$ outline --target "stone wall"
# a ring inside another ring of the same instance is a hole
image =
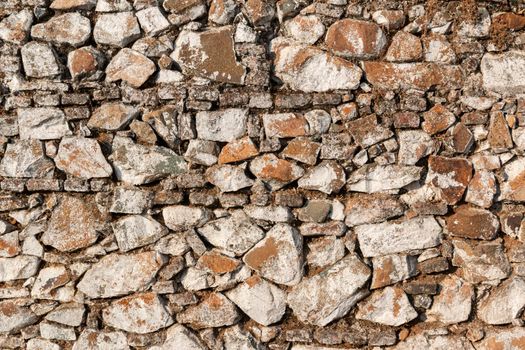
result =
[[[525,324],[521,314],[525,304],[525,22],[524,1],[357,0],[4,0],[0,1],[0,348],[38,350],[83,349],[216,350],[444,349],[465,350],[525,350]]]

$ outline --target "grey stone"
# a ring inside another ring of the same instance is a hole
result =
[[[44,140],[58,139],[72,134],[63,111],[57,108],[51,107],[42,107],[40,108],[21,108],[17,110],[19,129],[21,139],[31,139],[29,138]]]
[[[120,251],[125,252],[153,243],[168,233],[168,229],[152,218],[148,216],[135,215],[131,215],[122,218],[113,223],[113,229]]]
[[[118,13],[103,14],[99,16],[94,27],[93,34],[95,40],[97,44],[109,45],[111,46],[124,47],[139,38],[141,34],[139,23],[133,13],[134,12],[116,12]],[[97,5],[98,10],[99,5]]]

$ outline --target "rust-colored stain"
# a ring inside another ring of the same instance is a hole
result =
[[[267,238],[262,246],[255,248],[245,255],[245,262],[251,267],[256,270],[258,270],[271,258],[277,256],[278,252],[278,245],[273,237]]]
[[[213,271],[215,273],[221,274],[234,271],[239,265],[241,263],[235,259],[230,258],[219,254],[212,253],[204,255],[200,258],[199,263]]]
[[[217,294],[215,293],[211,293],[205,301],[205,304],[210,308],[215,310],[219,309],[223,306],[224,302],[222,298]]]
[[[275,159],[275,160],[268,162],[261,170],[257,175],[263,180],[275,180],[285,182],[291,181],[295,179],[293,172],[292,164],[285,160],[279,159]]]
[[[261,282],[261,278],[259,276],[255,275],[252,276],[245,280],[245,283],[251,288],[252,288],[257,285]]]
[[[392,280],[390,276],[394,270],[394,266],[391,258],[383,259],[383,264],[380,266],[374,266],[374,270],[373,279],[372,283],[371,288],[377,288],[391,284]]]
[[[268,129],[273,131],[277,136],[284,137],[293,137],[302,136],[306,135],[308,126],[305,118],[300,115],[294,114],[289,117],[284,119],[280,119],[272,120],[268,125]]]
[[[17,306],[14,302],[10,302],[8,301],[0,304],[0,313],[5,316],[8,317],[10,317],[16,314],[17,313],[19,308]]]

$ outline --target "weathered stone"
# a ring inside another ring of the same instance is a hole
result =
[[[414,165],[421,159],[433,153],[437,147],[436,143],[426,132],[419,130],[403,130],[398,132],[399,144],[399,163],[405,165]]]
[[[131,87],[138,88],[143,85],[154,72],[155,72],[156,68],[155,64],[145,56],[133,50],[127,48],[123,48],[114,56],[106,68],[106,81],[111,82],[122,80],[131,86]]]
[[[80,79],[84,77],[96,77],[98,72],[99,74],[104,61],[102,54],[97,50],[90,46],[86,46],[69,52],[67,62],[68,69],[73,79]]]
[[[113,213],[132,214],[141,214],[152,205],[153,196],[153,192],[137,189],[133,187],[117,187],[114,192],[111,206],[109,211]]]
[[[297,137],[290,141],[282,153],[285,158],[289,158],[307,164],[312,165],[316,164],[318,155],[321,148],[321,143],[314,142],[307,138]]]
[[[62,67],[60,64],[52,47],[48,44],[33,41],[24,45],[20,50],[25,73],[28,77],[39,78],[55,77],[62,72]]]
[[[330,194],[334,192],[338,192],[343,186],[346,180],[346,176],[343,168],[335,161],[325,160],[318,165],[308,170],[303,177],[299,179],[297,187],[311,190],[315,190]]]
[[[171,56],[183,69],[184,74],[201,76],[218,82],[243,84],[245,79],[246,71],[245,67],[241,64],[237,62],[233,44],[232,31],[231,27],[226,26],[221,28],[211,29],[201,32],[183,31],[178,35],[175,45],[175,50]]]
[[[137,294],[119,299],[115,301],[108,307],[104,309],[102,313],[104,322],[108,325],[112,327],[130,332],[142,334],[149,333],[169,326],[175,322],[157,294],[151,293],[145,293],[143,294]]]
[[[203,225],[212,218],[212,213],[208,209],[199,207],[191,207],[179,205],[164,207],[162,213],[165,225],[172,230],[177,231],[187,230],[193,227],[199,227]]]
[[[196,128],[199,139],[224,142],[231,142],[245,135],[247,126],[248,110],[244,109],[231,108],[219,111],[207,112],[198,112],[195,118],[196,122]]]
[[[10,258],[4,258],[0,257],[0,282],[4,282],[9,281],[29,278],[37,274],[40,263],[40,259],[36,256],[24,255],[20,255]]]
[[[358,257],[350,254],[325,271],[312,277],[303,279],[302,282],[295,286],[288,295],[287,302],[300,321],[322,327],[333,321],[346,315],[358,301],[362,299],[368,294],[368,290],[364,287],[370,276],[370,271],[368,267],[360,261]]]
[[[97,3],[97,0],[55,0],[51,3],[50,8],[56,10],[90,10],[94,8]]]
[[[112,174],[112,167],[106,160],[97,141],[94,139],[79,137],[70,137],[61,139],[57,155],[54,160],[57,168],[73,176],[88,179],[93,178],[110,177]]]
[[[85,308],[83,304],[73,303],[66,303],[62,304],[52,311],[45,316],[46,320],[70,326],[74,327],[81,326],[85,312]]]
[[[460,24],[458,30],[458,35],[474,38],[483,38],[488,36],[490,31],[491,21],[490,13],[488,11],[485,7],[478,6],[472,9],[474,18],[474,20],[463,20]]]
[[[28,35],[32,25],[33,21],[33,12],[28,8],[18,12],[12,13],[8,16],[3,19],[0,23],[0,39],[4,41],[16,44],[20,44],[26,41]]]
[[[348,189],[352,191],[371,193],[392,190],[397,190],[414,182],[419,180],[423,169],[421,167],[413,166],[387,165],[382,165],[370,164],[362,167],[350,175],[347,184]]]
[[[139,111],[132,106],[117,102],[112,103],[106,103],[97,108],[93,113],[87,124],[88,128],[110,131],[115,131],[120,130],[125,127],[138,115]]]
[[[525,86],[523,82],[525,75],[524,62],[525,64],[525,53],[516,50],[512,50],[501,54],[486,53],[482,58],[480,66],[483,78],[483,85],[485,89],[497,92],[508,96],[523,93],[525,92]]]
[[[277,224],[267,232],[265,238],[258,243],[245,254],[243,261],[252,269],[258,272],[261,276],[279,284],[291,286],[296,285],[301,280],[303,273],[303,257],[302,255],[303,241],[302,237],[295,228],[287,224]]]
[[[272,44],[272,50],[276,56],[274,62],[276,75],[293,90],[297,90],[307,92],[324,92],[332,90],[345,89],[355,90],[359,84],[362,72],[358,67],[349,61],[332,55],[316,48],[290,43],[273,41]]]
[[[66,268],[62,265],[58,265],[56,266],[47,267],[40,270],[38,275],[35,280],[31,293],[32,298],[39,299],[44,299],[61,300],[61,291],[58,289],[70,281],[70,275]]]
[[[0,257],[13,257],[19,254],[21,250],[20,248],[19,235],[17,231],[14,231],[9,233],[0,234]]]
[[[470,149],[474,142],[474,137],[472,133],[469,128],[462,123],[459,123],[454,126],[451,133],[452,137],[452,145],[457,153],[466,153]]]
[[[415,257],[408,255],[401,255],[397,254],[395,255],[390,255],[374,257],[372,260],[373,268],[373,274],[370,288],[373,289],[379,288],[405,280],[416,275],[417,274]]]
[[[120,251],[124,252],[156,242],[160,238],[168,233],[168,229],[149,216],[133,215],[124,217],[113,223],[113,229]]]
[[[266,137],[271,138],[275,137],[280,138],[287,138],[307,135],[309,132],[309,126],[306,118],[302,115],[294,113],[278,113],[274,114],[263,114],[263,123]]]
[[[504,180],[501,184],[501,195],[503,199],[514,201],[525,201],[525,182],[523,181],[525,174],[524,170],[525,164],[525,158],[519,157],[514,160],[506,164],[504,168]]]
[[[136,13],[136,16],[140,24],[140,26],[146,33],[151,36],[155,36],[162,32],[170,27],[170,23],[164,16],[158,7],[153,6],[141,10]]]
[[[447,218],[447,229],[449,234],[463,238],[491,240],[495,238],[499,229],[499,219],[493,214],[490,211],[465,205],[463,205],[456,208],[454,214]]]
[[[53,17],[46,22],[34,25],[31,29],[31,34],[32,38],[47,41],[56,44],[67,44],[76,47],[83,45],[91,36],[91,25],[89,19],[75,12],[70,13],[66,13]]]
[[[206,172],[206,179],[211,183],[219,188],[221,192],[234,192],[239,190],[243,188],[249,187],[253,185],[254,181],[246,176],[244,169],[240,167],[226,164],[227,165],[216,165],[207,169]]]
[[[435,350],[455,349],[458,350],[475,350],[475,349],[467,338],[463,336],[453,335],[442,335],[438,334],[436,335],[421,333],[409,337],[404,341],[398,343],[395,347],[388,348],[394,350],[416,350],[420,349]]]
[[[219,147],[217,145],[214,141],[202,140],[194,139],[189,142],[187,150],[184,155],[185,159],[190,162],[207,166],[210,166],[217,163],[217,156]]]
[[[330,26],[327,32],[325,40],[327,47],[335,53],[341,56],[346,57],[362,59],[370,59],[378,57],[383,51],[387,44],[387,38],[379,26],[374,23],[365,21],[350,19],[344,19],[336,22]]]
[[[205,253],[200,257],[196,264],[196,268],[201,269],[214,274],[223,274],[235,271],[240,266],[241,262],[238,260],[219,253],[219,251],[213,250]]]
[[[284,25],[287,32],[292,38],[299,42],[312,45],[316,42],[323,36],[325,32],[325,28],[321,20],[318,16],[314,15],[302,16],[299,15],[290,20],[286,21]]]
[[[403,31],[398,31],[394,36],[386,54],[385,59],[392,62],[409,62],[416,61],[422,58],[423,52],[422,45],[420,39],[416,36],[407,32]]]
[[[93,34],[95,40],[97,44],[107,45],[119,47],[124,47],[139,38],[141,34],[139,24],[136,18],[132,12],[116,12],[118,13],[103,14],[99,16],[94,27]]]
[[[172,326],[167,330],[166,335],[166,339],[163,344],[159,347],[151,347],[150,350],[166,350],[173,349],[179,347],[182,349],[193,350],[206,350],[207,348],[199,338],[191,331],[187,328],[179,324],[177,324]]]
[[[187,165],[183,158],[170,149],[159,146],[147,146],[134,143],[130,138],[118,136],[113,139],[113,152],[109,158],[114,170],[117,179],[134,185],[138,185],[152,182],[167,176],[180,174],[187,172]]]
[[[381,222],[389,218],[402,215],[404,211],[404,206],[399,200],[392,196],[381,194],[362,194],[349,197],[345,203],[345,212],[346,216],[345,220],[345,224],[350,227],[369,223],[376,223]]]
[[[490,330],[486,335],[483,340],[476,344],[476,350],[519,350],[524,347],[525,331],[522,327],[511,327],[513,328],[502,329],[498,329]]]
[[[499,153],[504,152],[513,147],[513,142],[511,134],[509,130],[507,122],[502,112],[495,112],[491,114],[489,129],[488,140],[490,145],[494,152]]]
[[[245,4],[246,13],[249,18],[251,22],[255,26],[264,26],[269,24],[274,17],[275,13],[274,3],[269,3],[262,0],[248,0]]]
[[[399,326],[408,322],[416,318],[418,314],[410,303],[407,296],[401,288],[387,287],[379,291],[374,292],[369,298],[359,304],[359,308],[356,314],[356,318],[370,321],[391,326]]]
[[[219,25],[223,25],[230,24],[236,14],[237,4],[234,0],[213,0],[210,6],[208,15],[208,19],[214,23]]]
[[[304,169],[292,162],[277,158],[275,155],[270,153],[271,154],[265,154],[254,159],[250,163],[249,169],[256,177],[266,183],[270,190],[277,190],[296,180],[304,175]]]
[[[80,335],[76,342],[73,345],[72,350],[81,350],[89,348],[93,350],[102,350],[106,349],[119,350],[129,350],[128,342],[124,333],[120,332],[110,332],[98,331],[91,329],[85,329]]]
[[[450,205],[456,204],[462,197],[472,177],[472,165],[468,160],[461,158],[448,158],[440,156],[435,156],[431,155],[428,160],[429,172],[426,179],[426,183],[430,184],[439,190],[442,198]]]
[[[1,301],[0,304],[0,332],[15,332],[20,330],[27,326],[31,325],[38,322],[38,316],[33,313],[28,307],[18,304],[16,298],[15,300]]]
[[[42,244],[49,245],[63,252],[68,252],[87,247],[94,243],[98,237],[98,233],[104,226],[108,218],[106,213],[102,212],[97,206],[93,196],[87,196],[80,198],[66,195],[61,198],[59,203],[53,210],[47,229],[41,237]]]
[[[44,339],[37,338],[33,338],[29,340],[28,339],[26,350],[60,350],[60,345],[56,344],[51,341]]]
[[[423,42],[424,54],[425,61],[432,62],[447,64],[452,64],[456,62],[456,55],[454,50],[452,46],[448,41],[445,35],[436,34],[432,34],[423,38]]]
[[[447,108],[440,104],[438,104],[433,107],[427,112],[423,113],[424,122],[422,123],[422,127],[424,131],[431,135],[441,132],[447,129],[454,124],[455,120],[455,115],[448,110]]]
[[[177,321],[180,323],[187,323],[192,325],[192,327],[197,329],[206,328],[228,326],[236,323],[239,319],[241,315],[235,305],[221,293],[211,293],[204,298],[199,304],[189,307],[182,312],[177,314]]]
[[[223,147],[218,157],[218,163],[221,164],[237,162],[245,160],[253,157],[259,154],[258,150],[253,142],[250,137],[243,137],[243,138],[236,140],[230,142]]]
[[[428,216],[426,217],[420,217],[400,222],[387,222],[376,224],[368,224],[355,227],[354,230],[357,236],[362,254],[366,257],[372,257],[405,252],[437,246],[441,243],[442,234],[442,230],[440,226],[434,218]]]
[[[448,276],[440,283],[441,289],[440,293],[434,297],[434,301],[432,307],[427,313],[428,321],[438,321],[447,324],[459,323],[468,320],[471,312],[472,302],[474,295],[474,287],[453,275],[452,276]]]
[[[44,140],[58,139],[65,136],[72,134],[65,116],[62,110],[52,107],[43,107],[41,108],[19,108],[17,111],[20,136],[21,139],[31,139],[29,138]]]
[[[330,235],[327,236],[316,238],[307,244],[308,250],[306,260],[308,265],[313,268],[325,268],[334,264],[345,256],[345,246],[342,240]]]
[[[378,124],[376,115],[372,115],[365,117],[361,118],[348,122],[348,127],[351,134],[353,138],[362,148],[366,148],[389,138],[393,136],[393,132],[389,129],[379,124]]]
[[[486,323],[496,325],[501,325],[510,323],[519,317],[525,304],[525,280],[521,277],[515,277],[508,280],[493,290],[487,299],[483,300],[478,307],[478,317]]]
[[[32,139],[26,140],[19,140],[15,143],[8,144],[0,164],[0,175],[6,177],[31,178],[46,178],[53,174],[54,166],[53,161],[45,156],[43,144],[40,140]]]

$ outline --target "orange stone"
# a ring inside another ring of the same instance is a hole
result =
[[[218,159],[218,163],[221,164],[237,162],[251,158],[259,154],[258,150],[252,140],[248,136],[240,139],[233,141],[225,145],[222,149],[219,155]]]
[[[438,133],[447,129],[454,124],[455,120],[455,115],[448,110],[447,108],[440,104],[433,106],[429,111],[423,113],[424,121],[422,127],[424,131],[431,135]]]
[[[321,146],[318,142],[314,142],[307,138],[296,138],[289,142],[287,146],[284,150],[282,154],[285,158],[293,159],[298,161],[304,163],[311,165],[315,165],[317,161],[317,157],[319,153]]]
[[[468,205],[462,205],[455,209],[454,214],[448,217],[446,220],[448,230],[451,235],[465,238],[491,240],[496,237],[499,227],[499,222],[497,217],[489,211],[484,209],[472,207]]]
[[[472,165],[468,160],[461,158],[448,158],[440,156],[430,156],[428,162],[429,172],[427,176],[427,183],[430,183],[440,190],[442,198],[447,204],[452,205],[457,203],[462,197],[472,177]]]

